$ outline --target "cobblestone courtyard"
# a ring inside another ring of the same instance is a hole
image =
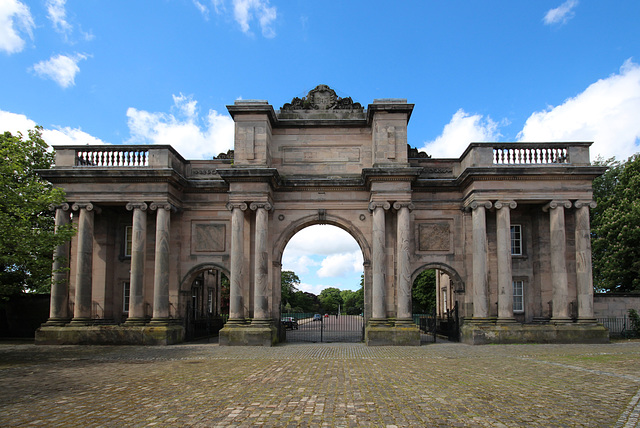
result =
[[[377,427],[437,426],[618,427],[637,427],[640,408],[640,342],[621,342],[605,345],[547,345],[473,346],[458,344],[431,344],[419,347],[367,347],[361,344],[320,344],[282,345],[274,348],[220,347],[216,344],[190,344],[166,347],[37,346],[24,344],[0,344],[0,426],[264,426],[273,427],[314,426]]]

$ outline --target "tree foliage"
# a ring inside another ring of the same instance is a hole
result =
[[[321,304],[325,312],[330,313],[338,313],[338,305],[342,306],[343,304],[341,292],[338,288],[330,287],[321,291],[319,298]]]
[[[591,214],[592,248],[594,283],[596,290],[608,292],[625,292],[640,291],[640,154],[636,154],[623,163],[611,159],[595,162],[610,168],[601,176],[593,181],[594,196],[597,206]]]
[[[435,308],[436,300],[435,302],[436,282],[436,271],[433,269],[427,269],[420,273],[414,281],[412,289],[413,313],[430,313]]]
[[[299,277],[292,271],[281,271],[281,301],[283,305],[291,305],[294,298],[295,294],[298,291],[297,287],[300,283]]]
[[[60,189],[54,189],[52,185],[38,175],[36,170],[50,168],[54,161],[53,153],[47,151],[48,146],[41,137],[41,127],[29,132],[28,139],[20,133],[15,136],[8,132],[0,135],[0,189],[2,197],[0,201],[0,276],[0,297],[27,291],[48,292],[50,286],[53,248],[71,237],[73,232],[70,226],[61,229],[55,234],[55,217],[49,206],[64,203],[64,192]]]

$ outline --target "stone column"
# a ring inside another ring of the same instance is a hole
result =
[[[244,314],[242,296],[242,282],[244,259],[244,212],[247,208],[246,203],[230,203],[226,206],[232,213],[231,236],[231,255],[230,280],[230,289],[229,318],[228,323],[235,324],[240,324],[244,323]]]
[[[576,201],[574,205],[576,209],[575,216],[575,229],[576,263],[577,294],[578,310],[578,322],[583,323],[595,323],[593,304],[593,292],[592,261],[590,231],[590,219],[589,208],[595,208],[597,204],[593,201]]]
[[[497,322],[515,322],[513,315],[513,285],[512,270],[510,210],[514,209],[518,206],[515,201],[498,201],[493,205],[496,209],[497,229],[497,252],[498,274],[498,318]]]
[[[477,321],[485,321],[489,318],[488,303],[488,283],[487,260],[486,214],[486,209],[492,208],[492,203],[488,201],[484,202],[473,201],[470,205],[472,212],[472,234],[473,262],[472,267],[473,289],[473,319]]]
[[[156,224],[155,260],[154,269],[154,289],[153,312],[151,322],[155,324],[164,324],[168,323],[170,318],[169,307],[170,258],[170,214],[173,207],[169,202],[163,203],[153,203],[149,206],[151,210],[157,211]]]
[[[91,323],[92,315],[92,283],[94,224],[94,211],[97,209],[90,203],[75,203],[72,207],[74,211],[79,211],[78,228],[75,292],[74,316],[71,322],[72,324],[87,325]]]
[[[127,325],[141,325],[145,323],[145,305],[143,293],[144,285],[144,271],[146,242],[147,208],[147,204],[143,202],[137,203],[127,203],[126,210],[133,211],[132,234],[132,247],[130,271],[130,286],[129,309],[129,315],[126,321]]]
[[[69,250],[70,246],[69,242],[65,242],[55,247],[53,258],[51,291],[50,308],[50,316],[45,325],[58,326],[64,325],[69,322],[68,303],[68,283],[69,275],[67,269],[69,266]],[[56,231],[70,223],[69,209],[69,205],[65,203],[56,207],[55,218],[55,229]]]
[[[267,237],[268,237],[268,212],[272,209],[272,205],[267,202],[254,203],[250,205],[251,210],[256,211],[255,228],[255,249],[254,282],[254,307],[253,324],[262,324],[270,320],[268,302],[268,278],[269,280]]]
[[[373,269],[372,288],[372,322],[381,322],[387,320],[386,311],[386,283],[385,279],[386,275],[386,258],[385,227],[385,211],[390,208],[389,202],[370,202],[369,209],[373,214],[373,230],[372,239],[373,243],[372,254]]]
[[[410,239],[411,235],[410,222],[410,212],[415,206],[409,202],[396,202],[393,206],[397,213],[397,313],[396,315],[397,323],[404,324],[413,324],[412,315],[412,303],[411,298],[412,292],[410,257]]]
[[[543,207],[543,211],[550,213],[550,248],[551,268],[552,284],[553,288],[552,293],[552,321],[561,323],[566,322],[571,322],[569,310],[568,282],[566,264],[566,245],[565,222],[565,215],[564,210],[571,207],[570,201],[552,201]]]

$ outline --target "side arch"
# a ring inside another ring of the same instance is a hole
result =
[[[299,219],[287,226],[274,243],[274,250],[273,258],[274,262],[281,263],[284,250],[287,244],[294,235],[301,230],[309,226],[321,224],[326,224],[338,227],[346,231],[356,240],[363,254],[364,265],[367,266],[370,264],[371,256],[371,251],[369,243],[362,231],[351,222],[341,217],[329,214],[320,221],[318,214],[312,214]]]
[[[181,291],[189,289],[199,273],[203,271],[213,269],[221,271],[223,273],[229,278],[230,274],[229,270],[225,267],[216,263],[211,262],[209,263],[202,263],[195,266],[190,269],[183,277],[180,283],[179,291]]]
[[[456,294],[461,294],[465,292],[465,285],[462,279],[456,270],[447,264],[435,262],[433,263],[427,263],[422,265],[413,272],[411,282],[412,280],[412,285],[418,275],[423,271],[429,269],[437,269],[442,271],[448,274],[450,279],[453,283],[453,289]]]

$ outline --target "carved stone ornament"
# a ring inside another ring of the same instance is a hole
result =
[[[360,103],[354,103],[351,97],[341,98],[337,96],[336,92],[327,85],[321,84],[310,91],[306,97],[301,98],[295,97],[290,103],[286,103],[281,107],[281,111],[302,110],[362,110],[363,108]]]
[[[420,151],[416,148],[411,147],[409,144],[407,144],[408,156],[409,159],[427,159],[432,157],[425,152],[424,151]]]

